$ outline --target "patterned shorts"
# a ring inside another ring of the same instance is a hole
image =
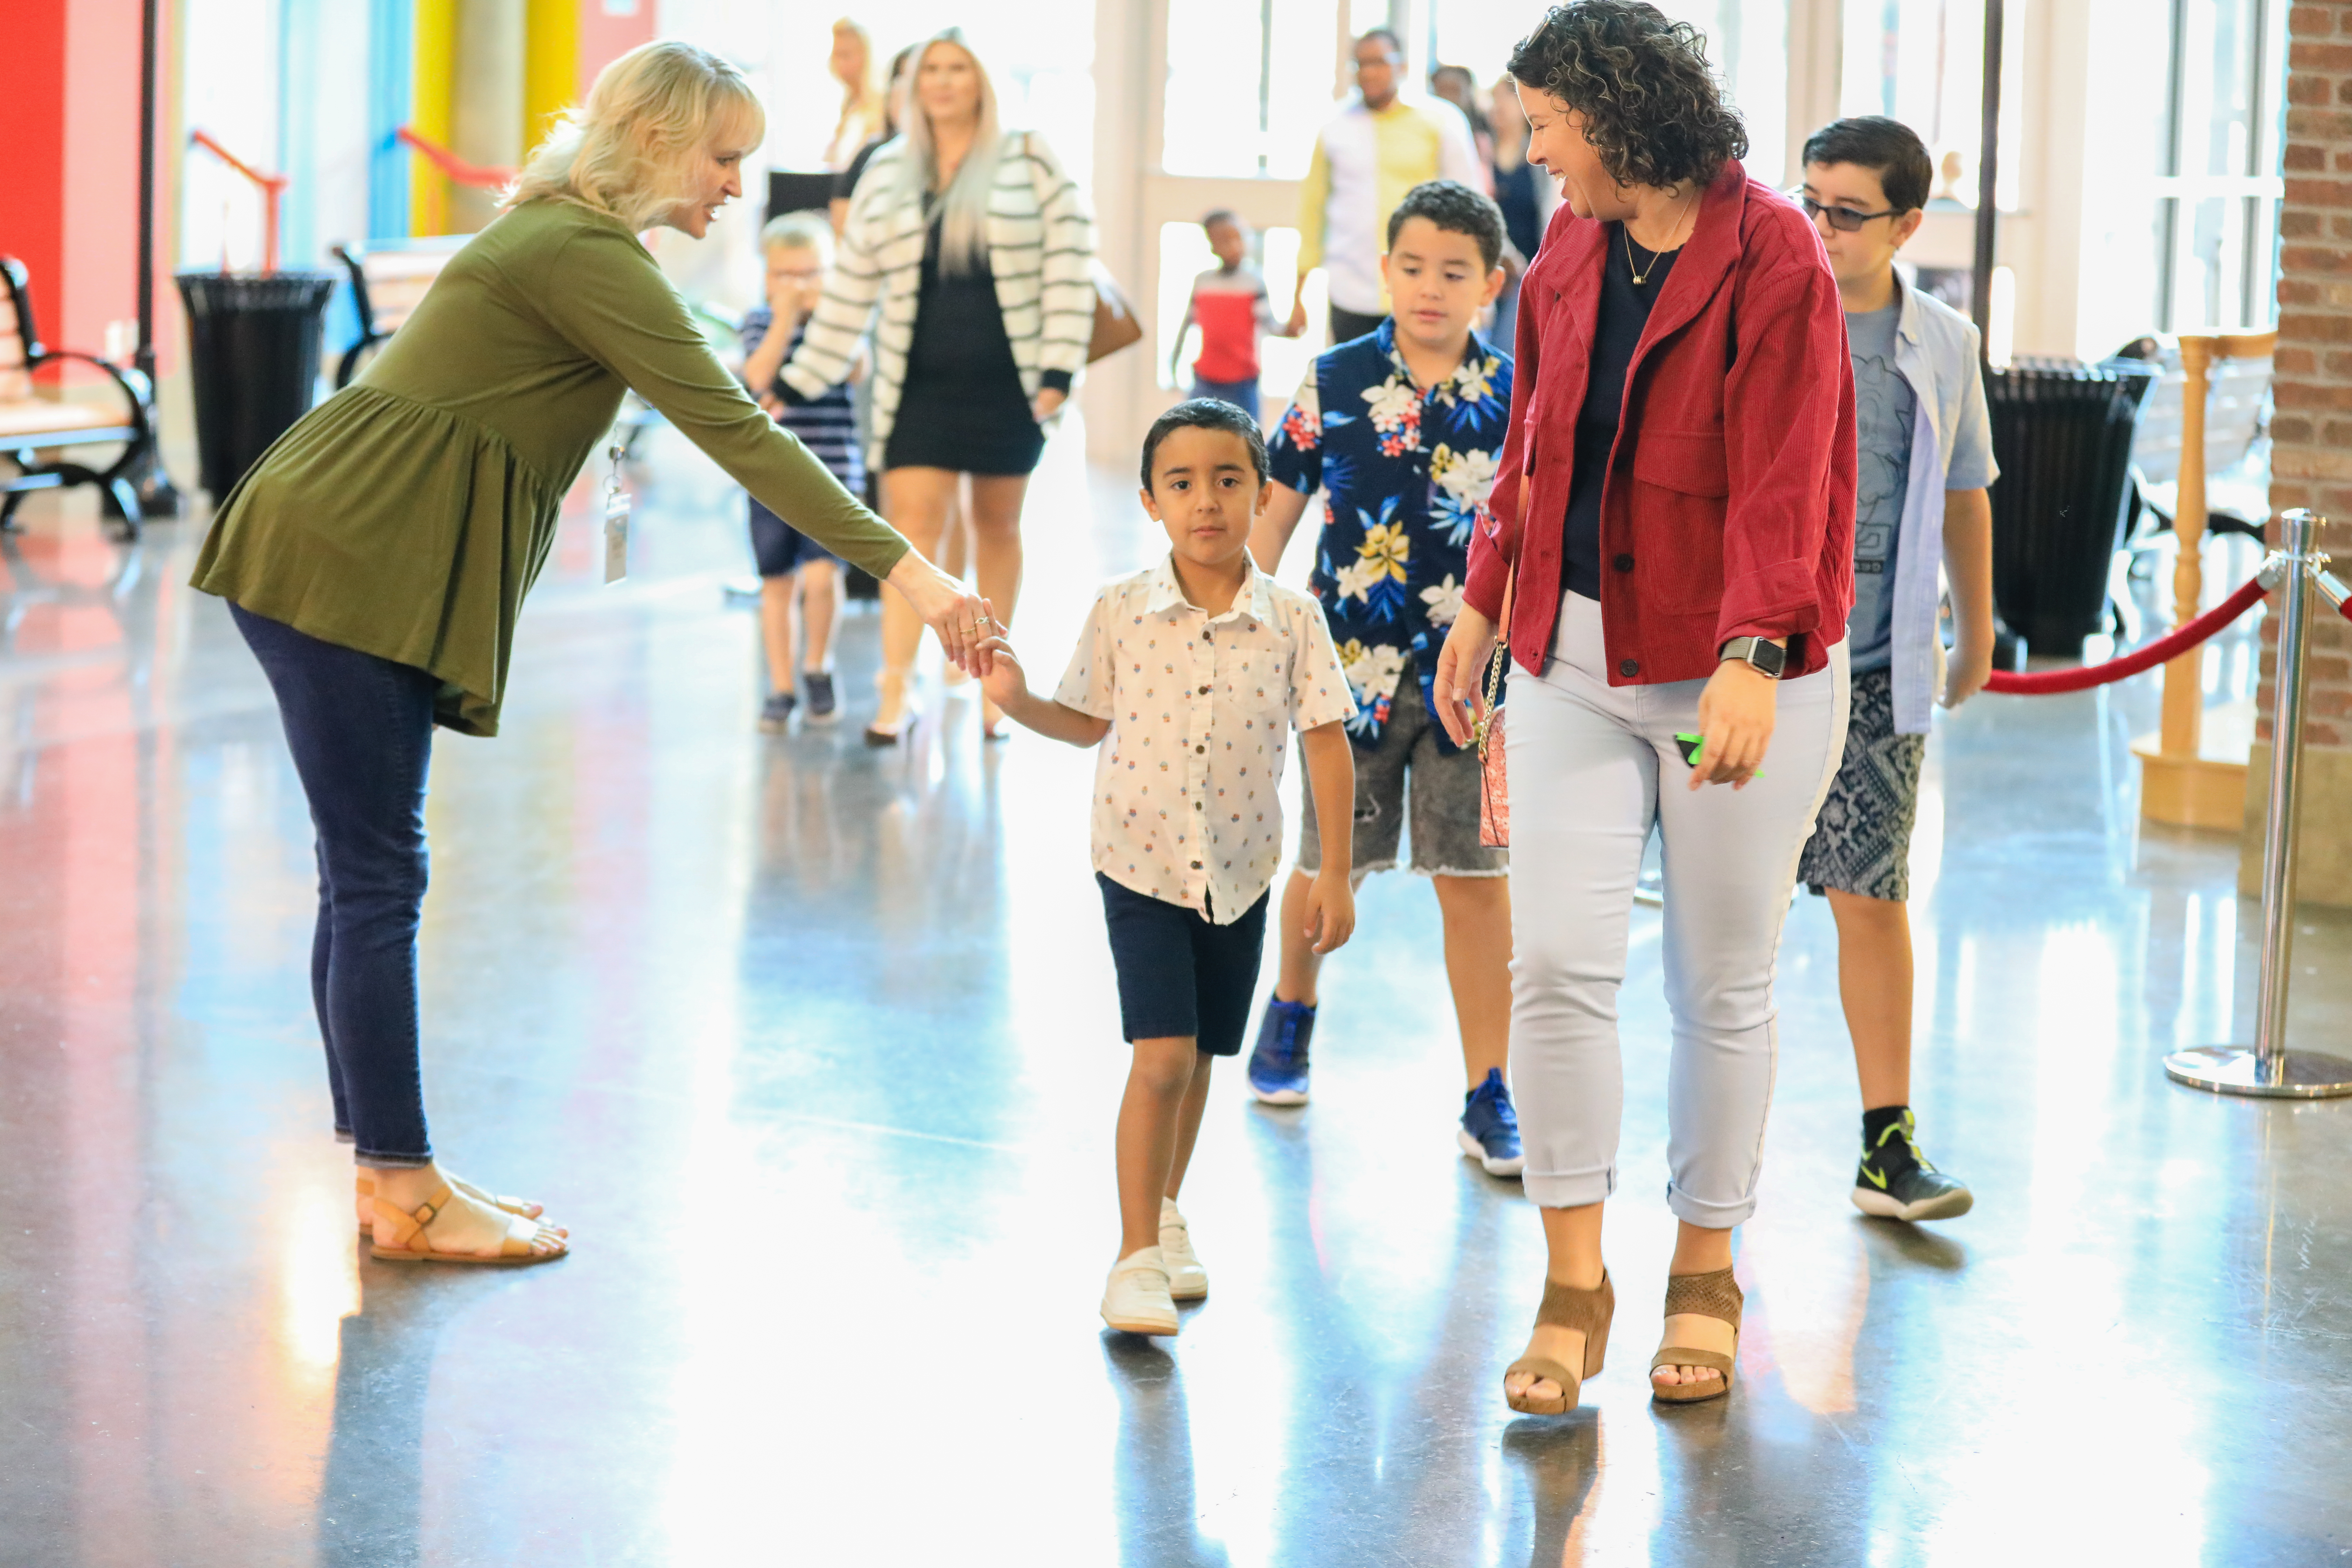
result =
[[[1926,737],[1895,732],[1891,669],[1856,673],[1852,679],[1852,710],[1843,755],[1801,861],[1799,879],[1817,895],[1830,889],[1888,901],[1905,901],[1908,895],[1908,853],[1916,814]]]

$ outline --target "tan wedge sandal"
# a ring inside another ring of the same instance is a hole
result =
[[[544,1212],[544,1206],[538,1203],[510,1196],[492,1194],[459,1177],[446,1176],[449,1184],[457,1191],[478,1201],[527,1219],[537,1220]],[[356,1195],[358,1227],[362,1234],[373,1234],[372,1206],[376,1189],[373,1178],[362,1173],[356,1177]]]
[[[458,1252],[436,1249],[427,1233],[431,1224],[455,1195],[445,1183],[432,1199],[414,1211],[404,1211],[380,1195],[372,1201],[378,1222],[390,1224],[394,1233],[392,1244],[373,1240],[369,1250],[374,1258],[390,1261],[431,1261],[467,1264],[522,1265],[555,1260],[568,1255],[568,1247],[541,1252],[530,1245],[543,1227],[534,1220],[511,1215],[496,1253]]]
[[[1573,1371],[1550,1357],[1531,1354],[1521,1357],[1506,1369],[1506,1400],[1509,1407],[1523,1414],[1560,1415],[1575,1408],[1580,1400],[1580,1384],[1601,1372],[1614,1306],[1613,1286],[1605,1270],[1600,1286],[1591,1289],[1575,1289],[1547,1279],[1544,1294],[1536,1319],[1536,1326],[1583,1331],[1586,1337],[1581,1372]],[[1555,1382],[1562,1391],[1558,1400],[1545,1401],[1533,1396],[1531,1391],[1514,1395],[1507,1387],[1509,1377],[1523,1372]]]
[[[1651,1362],[1651,1373],[1664,1366],[1711,1368],[1719,1373],[1717,1382],[1661,1385],[1652,1380],[1653,1399],[1667,1403],[1693,1403],[1721,1397],[1729,1392],[1734,1377],[1744,1297],[1729,1268],[1703,1274],[1669,1276],[1664,1306],[1665,1317],[1685,1314],[1714,1318],[1730,1324],[1735,1333],[1731,1354],[1670,1344],[1660,1349]]]

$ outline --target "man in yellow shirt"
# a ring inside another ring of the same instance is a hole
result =
[[[1301,196],[1300,293],[1288,322],[1291,336],[1305,331],[1304,282],[1318,267],[1327,272],[1332,342],[1345,342],[1371,332],[1391,309],[1379,269],[1389,217],[1409,190],[1427,181],[1444,177],[1483,192],[1488,185],[1465,118],[1449,103],[1407,104],[1397,97],[1403,51],[1396,35],[1384,27],[1366,32],[1353,46],[1358,93],[1320,132]]]

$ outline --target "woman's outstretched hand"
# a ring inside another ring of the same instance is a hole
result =
[[[1051,419],[1060,412],[1067,400],[1067,394],[1057,388],[1042,388],[1033,400],[1033,416],[1036,422],[1042,424]]]
[[[991,667],[989,655],[981,646],[995,630],[990,605],[915,550],[908,550],[885,580],[906,599],[919,616],[939,637],[950,660],[974,677],[986,677]]]
[[[1476,723],[1486,716],[1483,680],[1496,644],[1495,625],[1481,613],[1465,604],[1442,647],[1432,685],[1442,724],[1456,747],[1466,747],[1474,742]]]
[[[1741,660],[1725,660],[1704,688],[1696,710],[1703,742],[1686,787],[1695,791],[1707,784],[1729,783],[1737,790],[1746,787],[1763,763],[1774,728],[1777,708],[1777,680]]]

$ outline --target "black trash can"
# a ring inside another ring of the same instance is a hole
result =
[[[184,271],[175,275],[189,321],[194,398],[203,487],[219,502],[267,449],[311,407],[320,370],[323,313],[337,280],[325,272],[282,272],[263,277],[215,271]]]
[[[1984,371],[1994,452],[2000,472],[1989,495],[1993,516],[1993,593],[2000,622],[2036,654],[2079,658],[2083,639],[2103,628],[2111,562],[2121,542],[2133,432],[2152,376],[2111,362],[2097,366],[2064,360],[2021,360],[2006,369]]]

